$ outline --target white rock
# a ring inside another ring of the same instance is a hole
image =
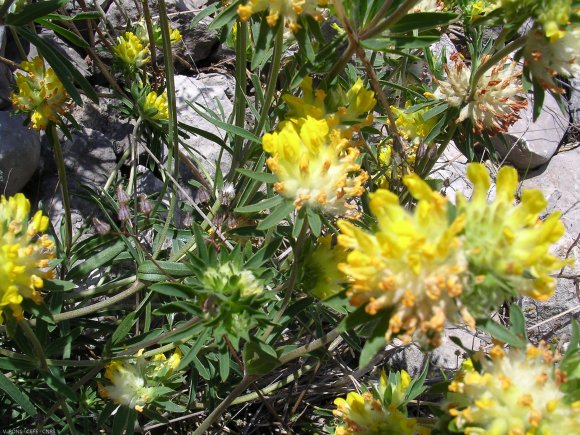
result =
[[[11,195],[18,192],[31,178],[38,166],[40,157],[40,137],[39,132],[29,128],[24,125],[25,119],[24,115],[16,115],[10,112],[0,111],[0,194]]]
[[[233,109],[232,101],[235,88],[235,82],[233,78],[217,74],[201,74],[196,77],[175,76],[175,82],[178,117],[179,121],[213,134],[225,140],[226,136],[224,131],[205,119],[194,110],[189,104],[201,111],[208,109],[222,116],[222,121],[227,121]],[[222,148],[214,142],[201,136],[190,134],[190,138],[186,140],[187,147],[186,151],[191,158],[213,178],[215,174],[216,165],[219,160],[221,169],[225,175],[231,166],[231,156],[226,152],[222,152]]]
[[[508,129],[508,133],[503,135],[505,142],[501,140],[501,135],[491,138],[495,148],[500,156],[516,168],[522,170],[534,169],[548,162],[556,151],[568,127],[568,116],[563,114],[555,99],[550,94],[546,93],[542,111],[537,120],[533,122],[533,102],[531,98],[526,109],[520,112],[521,118]]]
[[[529,173],[527,179],[523,181],[523,188],[533,188],[542,190],[548,202],[547,212],[559,211],[563,212],[562,221],[566,228],[566,235],[554,246],[553,253],[562,259],[567,255],[575,260],[575,264],[564,271],[565,278],[559,278],[554,297],[543,303],[526,298],[522,302],[523,310],[528,320],[529,327],[533,327],[530,336],[536,339],[567,336],[571,317],[580,315],[580,296],[579,291],[580,279],[576,278],[580,275],[580,247],[577,239],[580,234],[580,173],[578,169],[580,165],[580,148],[554,155],[547,167],[540,170]],[[567,311],[571,311],[553,320],[549,320]],[[579,308],[571,312],[575,307]]]

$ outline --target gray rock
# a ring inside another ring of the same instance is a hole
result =
[[[555,211],[562,211],[562,221],[566,228],[566,234],[553,248],[554,254],[561,258],[567,257],[575,259],[575,265],[565,268],[563,277],[558,278],[557,285],[554,296],[546,302],[538,302],[524,297],[522,303],[523,310],[528,320],[528,324],[531,328],[530,335],[535,342],[541,339],[561,338],[565,340],[568,335],[570,320],[573,315],[580,320],[580,247],[577,240],[580,235],[580,174],[578,170],[580,166],[580,149],[576,148],[559,154],[553,157],[548,165],[528,174],[528,178],[523,181],[523,188],[534,188],[543,190],[548,202],[548,213]],[[558,315],[562,316],[554,319]]]
[[[69,44],[61,39],[51,30],[43,27],[39,35],[42,39],[54,48],[75,66],[78,71],[85,77],[88,77],[92,75],[91,69],[83,57]]]
[[[570,78],[570,92],[569,109],[571,117],[572,122],[577,128],[580,127],[580,78]]]
[[[556,101],[550,94],[546,93],[543,109],[537,120],[533,122],[533,102],[531,97],[527,108],[520,112],[520,119],[508,129],[506,134],[493,137],[492,141],[499,155],[516,168],[522,170],[534,169],[548,162],[556,151],[568,127],[568,116],[562,113]]]
[[[0,111],[0,194],[11,195],[20,191],[30,179],[38,166],[40,157],[40,133],[25,126],[24,123],[26,118],[21,115],[17,115],[4,111]]]
[[[463,347],[469,350],[477,351],[488,343],[488,338],[477,332],[473,333],[462,327],[449,325],[451,326],[446,327],[445,334],[439,347],[433,351],[428,353],[422,352],[419,347],[412,345],[397,345],[398,340],[395,340],[394,345],[390,345],[387,349],[396,349],[387,360],[387,365],[397,370],[405,369],[413,378],[419,376],[427,360],[429,360],[430,371],[436,372],[440,369],[448,373],[452,373],[459,369],[462,362],[466,356],[466,351],[452,341],[450,337],[454,337],[460,341]]]
[[[443,153],[434,166],[430,176],[430,178],[442,180],[443,184],[442,193],[449,198],[451,202],[455,202],[455,198],[456,192],[460,192],[469,197],[472,190],[471,185],[467,179],[466,174],[468,159],[459,151],[454,143],[450,142]]]
[[[217,0],[176,0],[168,2],[168,6],[173,3],[178,11],[183,11],[181,12],[200,10],[210,5],[211,4],[216,3]]]
[[[207,109],[219,114],[223,111],[223,120],[227,121],[233,109],[232,103],[235,87],[235,82],[233,78],[217,74],[200,74],[195,78],[184,76],[175,76],[175,82],[178,116],[179,121],[225,139],[225,132],[206,120],[187,104],[188,102],[202,112]],[[192,136],[186,140],[187,147],[185,151],[198,167],[203,168],[212,178],[215,174],[216,165],[219,161],[222,172],[226,174],[231,166],[231,156],[226,152],[222,152],[222,148],[214,142],[201,136]]]

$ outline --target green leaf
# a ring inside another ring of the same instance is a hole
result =
[[[22,390],[12,383],[12,381],[0,372],[0,389],[10,396],[26,413],[33,417],[37,414],[37,412],[34,406],[31,402],[28,396],[22,392]]]
[[[266,20],[260,20],[260,27],[251,62],[251,70],[254,70],[262,65],[262,64],[272,52],[272,41],[273,41],[279,26],[282,25],[282,20],[278,20],[276,26],[270,27]]]
[[[18,27],[23,26],[39,18],[51,13],[64,6],[67,2],[67,0],[49,0],[35,3],[27,4],[17,13],[11,13],[7,14],[5,24]]]
[[[250,375],[261,375],[269,373],[274,369],[280,365],[276,351],[270,346],[260,341],[254,340],[246,343],[243,350],[243,360],[246,373]]]
[[[44,19],[38,19],[34,21],[42,26],[53,30],[57,34],[61,36],[69,41],[78,47],[84,48],[88,48],[89,44],[81,37],[71,31],[56,24],[48,20]]]
[[[319,237],[321,234],[322,226],[322,222],[319,215],[316,212],[309,208],[307,208],[307,214],[308,224],[312,232],[315,237]]]
[[[51,280],[44,280],[43,290],[50,292],[66,292],[77,288],[77,285],[70,281],[66,281],[55,279]]]
[[[195,296],[195,294],[192,288],[186,285],[180,283],[172,282],[164,282],[162,283],[157,283],[150,286],[150,289],[155,292],[157,292],[169,296],[186,299],[190,299]]]
[[[205,7],[198,13],[195,16],[190,23],[190,24],[189,28],[192,29],[196,27],[198,23],[200,23],[203,19],[212,14],[216,12],[218,8],[218,4],[215,4],[215,3]]]
[[[511,330],[524,340],[527,341],[526,321],[520,307],[516,304],[511,304],[510,309],[510,316]]]
[[[235,0],[220,13],[213,21],[209,26],[209,30],[216,30],[228,24],[237,17],[237,12],[238,6],[241,2],[241,0]]]
[[[78,399],[75,393],[66,383],[62,374],[59,370],[54,367],[49,367],[49,370],[44,373],[44,378],[48,386],[60,395],[64,396],[73,402],[78,404]]]
[[[182,370],[189,366],[189,365],[197,355],[200,350],[205,343],[208,338],[210,337],[211,333],[210,329],[204,329],[198,337],[193,345],[189,350],[190,351],[185,352],[183,357],[180,362],[179,366],[177,370],[178,371]]]
[[[85,12],[81,12],[75,15],[71,16],[64,15],[58,14],[49,14],[44,16],[45,19],[55,20],[62,21],[75,21],[90,20],[92,19],[97,20],[101,18],[100,12],[96,11],[89,11]]]
[[[303,210],[301,210],[297,215],[294,224],[292,228],[292,237],[296,239],[298,238],[302,230],[303,226],[305,222],[305,219]]]
[[[493,337],[507,344],[521,348],[525,348],[526,344],[523,340],[511,331],[491,319],[486,319],[483,321],[478,323],[478,327],[479,327],[488,333]]]
[[[190,276],[194,273],[192,271],[187,265],[180,263],[168,261],[156,261],[146,260],[139,265],[137,275],[139,279],[152,282],[167,281],[168,278],[180,278]]]
[[[82,98],[73,83],[77,83],[80,87],[91,100],[96,103],[98,102],[98,97],[95,91],[85,77],[65,58],[49,44],[26,27],[18,27],[18,33],[24,38],[37,47],[38,51],[47,61],[54,70],[56,74],[71,97],[79,106],[83,106]]]
[[[270,228],[275,226],[288,216],[294,209],[294,204],[290,201],[284,201],[281,205],[273,210],[272,213],[259,223],[257,227],[258,230],[266,230]]]
[[[361,352],[359,360],[359,368],[363,368],[366,367],[380,350],[385,348],[387,344],[385,338],[385,334],[388,327],[388,320],[385,321],[381,318],[377,319],[375,328],[373,330],[371,336],[366,341]]]
[[[421,374],[418,378],[413,380],[410,385],[406,396],[406,400],[409,401],[414,399],[421,394],[427,389],[424,385],[429,369],[429,360],[427,357],[425,365]]]
[[[566,351],[564,355],[564,360],[578,351],[580,340],[580,328],[576,320],[572,317],[571,324],[571,337]]]
[[[275,183],[279,179],[274,174],[266,172],[256,172],[251,170],[245,169],[237,169],[237,173],[238,172],[247,177],[264,183],[271,184]]]
[[[114,345],[118,343],[126,338],[135,321],[135,317],[136,313],[131,311],[121,322],[112,335],[111,340],[112,344]]]
[[[268,198],[258,203],[235,208],[234,211],[237,213],[253,213],[272,208],[278,205],[283,202],[283,197],[277,195],[270,198]]]
[[[117,242],[102,251],[95,254],[89,257],[76,266],[71,269],[67,275],[67,279],[73,280],[87,277],[92,272],[112,262],[118,255],[126,250],[126,245],[122,240],[118,240]]]
[[[134,433],[134,425],[136,418],[136,411],[124,405],[120,406],[115,415],[113,421],[112,431],[112,435],[128,435]]]
[[[227,146],[223,139],[216,135],[208,131],[195,127],[191,126],[188,124],[182,122],[178,122],[178,128],[194,134],[207,139],[217,144],[230,154],[233,154],[231,147]]]
[[[365,310],[365,306],[363,305],[357,308],[356,310],[346,317],[341,321],[338,327],[340,332],[345,332],[349,331],[362,324],[366,323],[375,319],[375,317],[368,314]]]
[[[453,21],[457,16],[456,14],[444,12],[445,13],[437,12],[422,12],[420,13],[416,13],[408,14],[399,20],[392,26],[390,28],[391,33],[406,33],[415,30],[424,30],[447,25]]]
[[[222,121],[205,113],[189,101],[185,100],[186,104],[194,110],[202,117],[209,122],[231,134],[236,135],[253,142],[261,145],[261,139],[252,133],[240,127]]]

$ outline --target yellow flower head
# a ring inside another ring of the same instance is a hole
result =
[[[518,178],[516,170],[510,167],[501,167],[496,182],[496,196],[493,202],[488,203],[487,198],[490,181],[489,173],[483,164],[473,163],[468,166],[467,175],[475,187],[470,201],[466,200],[461,194],[457,195],[458,211],[465,215],[465,248],[472,273],[487,279],[477,279],[480,283],[470,287],[470,291],[462,298],[472,311],[478,311],[482,315],[487,309],[499,306],[511,293],[501,290],[496,281],[507,283],[514,295],[523,295],[543,301],[551,296],[555,287],[555,279],[549,275],[567,264],[548,252],[551,245],[560,239],[566,230],[560,220],[560,212],[551,213],[543,222],[539,220],[539,215],[546,207],[547,203],[540,190],[523,190],[520,204],[514,206],[515,192],[517,188]]]
[[[145,118],[154,121],[158,121],[162,122],[167,121],[169,117],[168,110],[167,96],[166,91],[159,95],[155,92],[151,90],[146,96],[144,100],[142,108],[143,112]]]
[[[12,94],[12,103],[16,109],[31,113],[31,126],[37,130],[45,130],[49,122],[60,123],[60,115],[64,114],[68,109],[69,96],[64,87],[52,68],[46,69],[43,59],[38,56],[29,61],[22,62],[21,68],[28,74],[16,73],[16,82],[19,91]]]
[[[138,68],[144,65],[150,61],[150,54],[148,45],[143,43],[141,39],[132,32],[126,32],[123,36],[118,37],[118,43],[114,47],[114,52],[121,61],[131,68]]]
[[[341,420],[345,423],[335,428],[335,435],[345,435],[353,433],[370,434],[392,434],[411,435],[416,433],[416,420],[406,416],[394,406],[385,406],[378,400],[374,398],[370,392],[366,392],[362,394],[354,392],[350,392],[345,399],[341,398],[337,398],[334,402],[337,408],[333,413],[335,417]]]
[[[45,235],[39,235],[48,228],[49,220],[40,210],[29,220],[30,204],[27,198],[23,194],[19,193],[14,196],[7,198],[0,196],[0,324],[7,313],[6,309],[17,319],[24,317],[21,305],[24,299],[30,299],[37,304],[42,303],[42,298],[38,290],[43,287],[43,280],[52,278],[52,271],[47,271],[48,261],[56,256],[53,242]]]
[[[465,309],[460,309],[460,298],[464,285],[463,275],[467,268],[467,261],[464,255],[460,237],[464,224],[462,215],[449,224],[447,199],[433,190],[415,174],[404,176],[404,183],[418,202],[415,212],[411,214],[400,205],[396,195],[382,188],[370,195],[370,208],[377,221],[377,231],[369,233],[344,220],[337,223],[342,233],[338,236],[339,245],[351,250],[345,263],[339,265],[340,270],[348,276],[352,283],[349,292],[351,304],[358,306],[366,304],[365,311],[373,315],[384,309],[393,309],[386,336],[388,341],[392,335],[402,334],[403,340],[409,341],[416,330],[420,341],[437,347],[446,320],[459,321],[461,315],[471,326],[474,321]]]
[[[264,11],[268,8],[269,13],[266,19],[269,26],[275,26],[279,18],[283,17],[285,24],[292,32],[296,32],[301,28],[297,21],[299,16],[303,14],[311,15],[318,21],[322,21],[323,16],[316,6],[325,7],[329,0],[250,0],[244,5],[238,5],[238,15],[242,21],[248,21],[253,14]]]
[[[306,290],[315,297],[324,300],[342,291],[344,286],[347,282],[343,274],[339,272],[337,267],[339,263],[345,261],[347,253],[345,249],[339,245],[332,247],[332,236],[323,236],[318,239],[318,244],[314,250],[306,257],[304,264],[304,285]]]
[[[313,90],[312,79],[307,76],[302,82],[300,86],[303,96],[299,97],[288,94],[283,95],[283,99],[289,107],[288,118],[304,118],[309,116],[321,120],[327,120],[330,127],[340,130],[344,137],[350,138],[354,132],[365,126],[370,125],[374,119],[370,113],[376,104],[374,93],[365,88],[360,78],[355,83],[346,93],[339,87],[331,89],[328,94],[321,89]]]
[[[281,122],[279,131],[263,135],[263,149],[272,155],[267,161],[268,166],[280,181],[275,184],[275,190],[283,196],[294,200],[295,207],[299,209],[305,204],[317,210],[322,210],[330,214],[353,217],[357,215],[356,206],[347,200],[361,195],[364,191],[363,185],[368,177],[356,162],[359,152],[338,130],[330,129],[329,122],[309,117]],[[349,175],[356,171],[358,175]]]
[[[165,389],[164,384],[170,376],[174,374],[181,360],[181,353],[177,348],[173,355],[168,359],[162,354],[155,355],[149,362],[141,356],[142,350],[137,354],[137,358],[132,360],[113,360],[106,368],[104,376],[108,382],[104,385],[98,382],[98,389],[101,397],[110,399],[118,404],[127,406],[141,413],[145,406],[155,400]]]
[[[512,347],[509,353],[500,352],[493,358],[482,362],[482,372],[472,371],[462,372],[450,386],[451,414],[454,418],[453,426],[467,434],[563,434],[576,433],[580,424],[580,413],[577,405],[566,403],[560,387],[562,379],[557,377],[553,366],[554,356],[544,347],[537,348],[530,345],[526,352]]]
[[[149,43],[149,36],[147,26],[143,19],[136,24],[135,29],[135,34],[139,39],[143,45],[143,46],[147,46]],[[155,45],[161,47],[162,45],[162,35],[161,28],[158,23],[153,23],[152,27]],[[170,40],[171,44],[176,44],[182,40],[182,36],[179,30],[177,28],[171,29],[170,36]]]
[[[468,117],[471,121],[475,132],[479,133],[485,130],[493,134],[504,131],[519,119],[518,112],[527,105],[527,100],[521,96],[523,89],[519,78],[521,71],[516,63],[505,58],[493,67],[485,72],[476,84],[476,89],[473,99],[469,101],[471,69],[466,65],[456,52],[451,57],[453,64],[444,66],[448,79],[440,81],[436,80],[439,86],[435,92],[433,97],[447,102],[450,106],[461,108],[457,122],[464,122]],[[486,61],[487,57],[483,57],[482,62]]]

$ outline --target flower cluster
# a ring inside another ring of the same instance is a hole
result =
[[[336,265],[346,260],[347,252],[341,245],[332,246],[332,236],[324,236],[319,238],[316,246],[312,251],[308,253],[304,262],[304,277],[303,282],[306,290],[315,297],[324,300],[342,291],[344,286],[347,282],[346,277],[337,270]]]
[[[330,127],[341,131],[342,136],[350,139],[353,133],[364,127],[372,124],[373,118],[371,112],[377,103],[373,92],[366,89],[361,79],[357,80],[353,86],[345,93],[340,87],[331,88],[328,93],[321,89],[314,90],[311,77],[307,77],[302,82],[300,86],[303,96],[299,97],[288,94],[283,95],[283,100],[287,103],[289,110],[286,116],[290,118],[304,118],[309,116],[318,119],[327,120]]]
[[[474,327],[474,317],[482,317],[511,296],[523,295],[545,301],[553,292],[555,280],[549,275],[567,264],[548,252],[551,245],[563,235],[564,229],[559,213],[553,213],[542,222],[538,215],[546,208],[546,201],[539,190],[525,190],[520,205],[513,206],[517,184],[517,172],[512,168],[504,167],[498,173],[496,199],[488,204],[487,195],[490,184],[489,174],[484,165],[472,163],[466,172],[475,188],[470,202],[458,194],[457,212],[451,213],[447,199],[433,190],[414,173],[402,180],[419,203],[412,214],[400,206],[396,195],[381,188],[371,195],[370,208],[377,221],[377,230],[372,234],[344,221],[339,221],[339,244],[350,250],[346,262],[339,264],[339,269],[351,280],[348,295],[353,306],[365,305],[366,313],[373,315],[384,309],[393,309],[385,338],[400,334],[407,342],[417,330],[419,342],[437,346],[446,320],[454,322],[463,319],[469,326]]]
[[[418,425],[416,420],[406,415],[406,405],[409,400],[407,396],[411,383],[411,379],[407,372],[403,370],[402,372],[392,373],[387,377],[383,370],[379,385],[361,394],[356,392],[349,392],[346,398],[337,398],[334,402],[336,408],[332,414],[343,423],[335,428],[335,435],[345,435],[353,433],[368,434],[397,434],[408,435],[430,433],[427,429]]]
[[[281,123],[278,131],[265,134],[263,138],[263,149],[272,155],[267,161],[269,169],[280,179],[275,185],[275,190],[284,197],[294,200],[295,207],[300,210],[305,204],[316,210],[322,210],[331,214],[353,217],[357,215],[356,206],[346,200],[362,195],[364,191],[363,185],[369,177],[356,162],[359,152],[346,138],[342,136],[340,130],[331,128],[328,121],[307,116],[303,118],[290,119]],[[349,175],[357,171],[359,175]]]
[[[138,68],[146,64],[151,60],[148,44],[143,42],[139,37],[132,32],[127,32],[122,36],[118,37],[117,43],[114,47],[114,52],[121,61],[130,68]]]
[[[462,249],[462,241],[459,236],[464,226],[464,219],[459,215],[452,223],[448,222],[447,199],[435,192],[415,174],[404,177],[404,183],[418,202],[415,212],[411,215],[399,203],[396,195],[382,188],[370,195],[370,208],[378,223],[377,233],[371,234],[345,221],[339,221],[340,234],[338,238],[339,244],[351,250],[345,263],[339,264],[339,269],[351,279],[352,283],[348,294],[353,306],[365,305],[366,312],[373,315],[384,309],[393,307],[394,311],[389,322],[386,338],[401,334],[404,341],[410,341],[415,330],[421,330],[421,340],[433,346],[438,346],[446,319],[459,322],[458,311],[459,297],[463,290],[467,260]],[[463,310],[465,320],[470,320],[467,310]]]
[[[238,293],[243,297],[247,297],[259,295],[263,292],[263,285],[250,270],[240,270],[233,262],[228,262],[216,268],[211,267],[207,269],[201,278],[203,284],[214,292],[227,295]]]
[[[559,93],[564,93],[564,89],[557,85],[554,79],[557,74],[566,77],[576,76],[580,74],[580,64],[578,61],[580,58],[580,29],[575,28],[568,31],[554,42],[552,42],[539,30],[532,31],[528,34],[524,54],[526,70],[529,71],[534,81],[540,84],[542,88]]]
[[[292,32],[297,32],[300,28],[298,22],[298,17],[304,14],[310,15],[318,21],[322,21],[323,17],[317,6],[323,7],[327,5],[328,0],[250,0],[244,5],[238,5],[238,12],[239,16],[242,21],[248,21],[253,14],[268,10],[268,14],[266,18],[268,25],[272,27],[276,25],[280,17],[283,17],[285,24]]]
[[[61,123],[60,115],[64,114],[68,109],[69,96],[64,87],[52,68],[46,68],[43,59],[37,56],[30,61],[23,61],[20,68],[28,74],[16,73],[16,82],[19,91],[12,94],[12,103],[16,109],[30,113],[31,126],[37,130],[45,130],[50,122]]]
[[[482,361],[482,373],[470,369],[462,371],[449,387],[449,397],[448,411],[454,418],[452,424],[455,428],[466,433],[513,434],[562,434],[575,433],[580,424],[580,402],[568,404],[561,389],[566,379],[554,365],[555,356],[543,345],[536,347],[529,345],[526,351],[512,348],[508,354],[498,345],[491,352],[492,359]]]
[[[555,287],[555,280],[549,275],[567,264],[548,252],[550,247],[563,236],[565,229],[561,221],[559,212],[554,212],[541,221],[538,216],[545,210],[547,203],[541,191],[530,189],[522,191],[520,203],[514,207],[515,193],[518,182],[517,171],[510,167],[502,167],[497,174],[496,183],[496,198],[489,204],[487,200],[490,181],[488,172],[483,164],[473,163],[468,167],[467,175],[475,188],[469,203],[461,193],[457,195],[458,211],[465,215],[465,248],[475,281],[468,292],[464,295],[464,301],[475,310],[479,307],[478,315],[484,315],[485,311],[499,305],[508,297],[515,293],[544,301],[552,295]],[[503,292],[498,282],[508,286]]]
[[[138,354],[136,359],[126,360],[113,360],[106,368],[104,377],[108,381],[104,384],[98,383],[99,394],[104,398],[109,398],[119,405],[124,405],[141,413],[146,405],[150,404],[168,392],[167,384],[171,382],[170,379],[175,372],[181,361],[181,352],[177,349],[168,360],[163,353],[156,355],[148,362],[142,355],[142,349]]]
[[[149,45],[149,36],[147,26],[145,21],[141,20],[136,24],[134,33],[140,40],[144,46]],[[152,23],[152,28],[155,46],[162,47],[162,33],[160,25],[156,23]],[[171,44],[176,44],[182,40],[182,36],[179,30],[176,28],[171,30],[170,35],[170,40]]]
[[[145,97],[143,101],[142,108],[143,115],[145,119],[152,121],[157,121],[161,122],[168,121],[169,117],[167,97],[167,93],[158,94],[154,91],[150,91]]]
[[[518,112],[527,105],[527,100],[519,95],[523,92],[519,77],[521,73],[515,62],[510,61],[506,58],[485,72],[475,85],[475,92],[470,100],[470,79],[472,72],[456,52],[451,56],[452,64],[444,66],[448,78],[442,81],[436,80],[439,86],[434,94],[435,98],[447,102],[450,106],[460,108],[460,112],[457,122],[462,122],[469,118],[472,123],[474,131],[478,133],[485,131],[492,133],[503,132],[519,118]],[[482,62],[486,61],[488,57],[484,56]]]
[[[23,315],[22,302],[27,298],[38,304],[42,303],[42,298],[38,290],[43,287],[43,279],[49,279],[53,277],[52,271],[47,270],[49,260],[55,257],[54,243],[45,235],[39,235],[47,229],[49,222],[48,217],[43,215],[41,211],[36,212],[33,217],[29,220],[30,203],[24,195],[20,193],[10,198],[0,197],[0,265],[0,324],[6,316],[11,314],[15,319],[21,319]]]

